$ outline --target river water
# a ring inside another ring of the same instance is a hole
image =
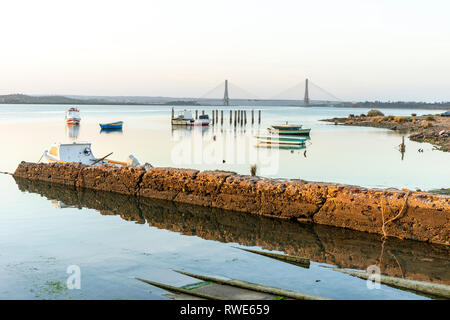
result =
[[[321,226],[314,226],[164,202],[148,200],[144,203],[132,198],[89,191],[78,192],[69,188],[14,180],[11,176],[0,175],[0,299],[166,299],[164,291],[139,282],[135,277],[181,286],[197,281],[172,271],[178,269],[199,274],[206,274],[239,279],[337,299],[421,299],[425,297],[385,286],[370,290],[365,281],[322,267],[331,266],[363,270],[372,265],[378,265],[383,273],[399,277],[450,284],[449,252],[446,247],[416,242],[389,239],[383,244],[378,236]],[[251,125],[250,109],[247,108],[247,126],[229,124],[229,108],[224,111],[224,124],[208,128],[172,129],[170,122],[170,106],[81,106],[82,122],[78,130],[66,127],[64,121],[65,106],[43,105],[1,105],[0,110],[0,142],[4,151],[0,163],[0,171],[12,172],[21,160],[37,162],[52,142],[90,141],[95,155],[99,157],[114,152],[110,159],[123,160],[130,154],[151,165],[228,170],[249,175],[251,165],[257,164],[257,174],[262,176],[334,182],[374,187],[392,187],[428,190],[436,188],[449,187],[450,175],[448,168],[450,154],[434,150],[431,145],[406,140],[406,152],[402,155],[398,149],[402,135],[382,129],[336,126],[319,119],[366,113],[367,109],[274,107],[262,107],[262,123]],[[254,136],[266,134],[266,127],[286,122],[300,124],[313,130],[305,148],[288,150],[258,148]],[[302,268],[242,251],[234,247],[270,250],[311,258],[310,268]],[[67,290],[68,266],[77,266],[81,272],[81,289]],[[98,123],[124,120],[123,132],[101,132]],[[438,111],[388,109],[384,114],[401,115],[438,113]],[[197,107],[202,110],[211,115],[211,107]]]

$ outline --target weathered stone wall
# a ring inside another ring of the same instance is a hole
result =
[[[69,185],[79,188],[87,188],[132,195],[173,201],[267,216],[304,221],[397,237],[450,245],[450,197],[406,190],[388,189],[370,189],[354,186],[337,184],[308,182],[301,180],[290,181],[238,175],[229,172],[168,168],[153,168],[146,171],[142,168],[119,168],[111,166],[88,166],[77,164],[38,164],[21,162],[13,176],[29,179]]]
[[[89,189],[83,189],[44,182],[15,178],[19,190],[40,194],[48,199],[61,201],[63,204],[80,208],[84,207],[98,210],[103,215],[119,215],[122,219],[183,234],[200,237],[204,239],[230,243],[237,243],[248,246],[258,246],[264,249],[281,251],[291,255],[305,257],[317,262],[335,265],[339,267],[364,270],[371,265],[378,265],[384,275],[445,284],[450,285],[450,268],[448,268],[448,258],[450,254],[450,246],[391,238],[384,242],[380,241],[380,235],[309,223],[299,223],[295,221],[262,217],[213,208],[203,207],[171,201],[140,197],[132,197],[127,195]]]

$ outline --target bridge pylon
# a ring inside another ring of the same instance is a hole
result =
[[[304,104],[306,106],[308,106],[310,102],[309,96],[308,79],[306,79],[305,82],[305,87]]]
[[[228,80],[225,80],[225,88],[223,102],[224,102],[224,106],[229,106],[229,102],[228,89]]]

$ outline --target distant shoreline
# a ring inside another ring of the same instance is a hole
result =
[[[160,103],[136,103],[128,102],[124,103],[116,102],[102,102],[94,103],[90,102],[82,103],[84,102],[68,103],[46,102],[0,102],[0,105],[40,105],[44,104],[51,105],[89,105],[93,106],[98,105],[112,105],[135,106],[155,106],[178,107],[210,107],[214,106],[219,107],[256,107],[254,108],[263,107],[299,107],[303,108],[322,107],[340,108],[365,109],[377,108],[378,109],[403,109],[407,110],[411,109],[418,110],[416,109],[437,110],[450,110],[450,108],[446,106],[408,106],[404,107],[394,106],[379,106],[375,105],[371,106],[345,105],[311,105],[307,107],[300,105],[282,105],[284,106],[276,105],[239,105],[221,106],[213,104],[187,104],[179,105],[175,103],[174,104]]]

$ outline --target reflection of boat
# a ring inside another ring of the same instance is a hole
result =
[[[256,136],[255,138],[257,139],[259,143],[271,144],[280,145],[304,145],[306,140],[305,138],[288,137],[270,136]]]
[[[67,124],[70,125],[77,125],[79,124],[81,120],[78,109],[74,107],[67,109],[65,119]]]
[[[99,124],[102,130],[121,130],[123,125],[123,121],[117,121],[119,122],[107,123],[103,124]]]
[[[255,146],[258,148],[276,149],[285,150],[297,150],[306,149],[306,147],[304,144],[300,145],[280,145],[264,143],[259,143]]]
[[[311,130],[312,129],[306,129],[288,130],[281,130],[273,128],[268,128],[268,131],[273,134],[284,135],[309,135]]]
[[[276,130],[297,130],[301,129],[302,126],[300,125],[289,125],[287,121],[286,124],[278,125],[273,125],[272,128]]]
[[[74,139],[78,138],[79,133],[80,129],[80,126],[76,125],[67,125],[66,127],[67,133],[69,137],[69,138]]]
[[[110,134],[121,134],[123,133],[122,128],[118,129],[100,129],[100,133],[103,134],[101,133]]]
[[[58,143],[52,144],[49,150],[44,151],[43,157],[50,163],[62,163],[75,162],[84,164],[88,165],[101,164],[114,164],[120,166],[136,166],[140,165],[136,158],[134,156],[130,155],[126,162],[123,162],[106,159],[110,154],[102,158],[96,158],[93,154],[91,150],[91,143],[75,143],[70,144]]]

